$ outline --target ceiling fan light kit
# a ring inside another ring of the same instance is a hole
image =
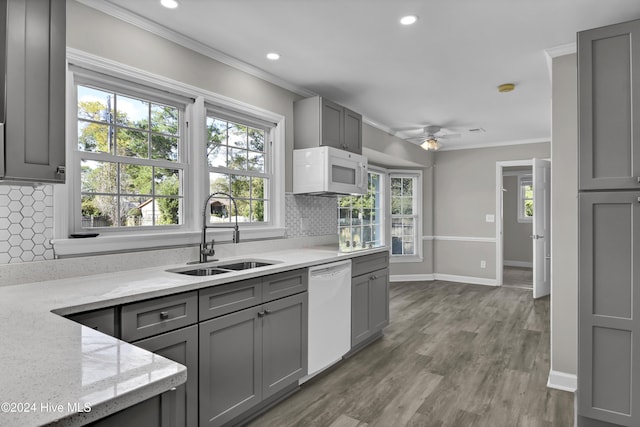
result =
[[[429,151],[435,151],[439,149],[441,145],[440,144],[437,139],[433,138],[435,137],[431,137],[427,139],[421,144],[421,148],[422,148]]]

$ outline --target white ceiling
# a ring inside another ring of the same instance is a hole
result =
[[[200,47],[227,62],[285,86],[320,94],[363,114],[369,122],[401,137],[416,136],[425,125],[440,125],[462,134],[460,138],[445,140],[443,149],[542,141],[550,140],[551,81],[545,50],[570,50],[577,31],[628,20],[640,18],[640,1],[634,0],[253,0],[181,0],[178,9],[170,10],[161,7],[158,0],[79,0],[89,5],[135,22],[156,23],[163,27],[160,31],[182,43],[199,42]],[[408,14],[419,15],[418,23],[409,27],[400,26],[399,18]],[[497,93],[497,85],[508,82],[516,83],[516,91],[504,94]],[[280,52],[281,60],[274,62],[265,59],[266,52]],[[484,128],[485,133],[469,133],[470,128]]]

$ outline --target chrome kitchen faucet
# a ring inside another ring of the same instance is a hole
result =
[[[205,201],[203,209],[203,216],[202,233],[200,247],[200,254],[199,263],[205,263],[209,261],[207,257],[215,255],[214,244],[215,242],[213,237],[209,243],[206,242],[206,231],[210,228],[233,228],[233,243],[239,243],[239,238],[238,215],[236,200],[229,194],[224,192],[214,192],[209,195]],[[233,202],[235,213],[235,226],[231,226],[220,225],[212,226],[207,224],[207,212],[209,204],[212,198],[220,195],[228,197]]]

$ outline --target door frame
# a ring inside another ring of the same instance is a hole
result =
[[[533,167],[533,159],[526,160],[496,161],[496,179],[495,183],[496,193],[495,223],[496,233],[496,286],[503,286],[504,255],[504,241],[503,230],[504,226],[503,211],[503,170],[505,167],[522,166],[528,166]]]

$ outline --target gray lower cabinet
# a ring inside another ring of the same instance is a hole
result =
[[[104,333],[111,336],[117,337],[116,330],[116,323],[115,308],[111,307],[110,308],[100,309],[92,311],[75,314],[68,316],[69,319],[86,326]]]
[[[264,400],[294,383],[306,374],[307,324],[307,293],[305,292],[205,321],[200,323],[199,371],[200,375],[200,426],[220,426],[250,410]]]
[[[196,427],[198,423],[198,345],[198,325],[193,325],[188,327],[138,341],[132,344],[162,356],[186,366],[188,371],[187,382],[177,387],[173,394],[161,394],[161,405],[166,411],[166,419],[161,426]],[[173,402],[166,402],[168,398],[175,399],[175,409],[171,409]]]
[[[352,278],[352,301],[351,308],[352,312],[351,339],[351,344],[352,348],[364,342],[372,336],[379,332],[389,324],[389,275],[387,267],[372,272],[357,276]]]
[[[640,340],[636,339],[640,332],[640,232],[640,192],[595,192],[580,194],[579,343],[578,376],[578,413],[582,418],[580,425],[606,426],[610,423],[627,426],[640,426],[640,360],[637,356],[640,352]]]
[[[90,424],[89,425],[93,427],[138,427],[142,426],[149,427],[173,427],[177,425],[172,423],[174,407],[173,401],[176,393],[172,391],[167,392],[144,401],[133,406]]]

